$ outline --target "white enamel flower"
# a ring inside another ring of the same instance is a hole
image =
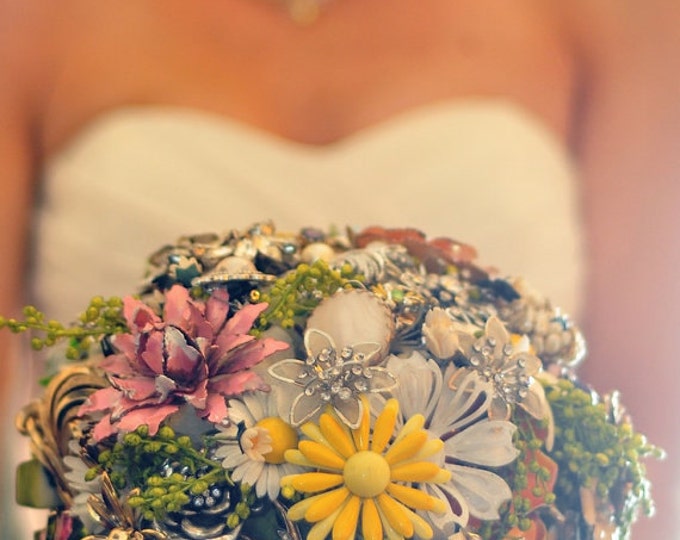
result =
[[[101,481],[99,475],[92,480],[86,480],[86,476],[91,465],[85,462],[80,456],[81,449],[76,440],[69,441],[69,449],[71,454],[64,456],[63,461],[67,469],[64,475],[73,494],[73,501],[70,507],[71,513],[79,517],[86,529],[86,530],[97,533],[103,530],[101,524],[93,518],[88,503],[89,498],[92,496],[101,497]]]
[[[496,317],[490,317],[486,324],[483,337],[477,338],[470,334],[460,334],[461,350],[468,359],[471,367],[485,380],[493,384],[493,398],[489,413],[492,419],[508,419],[512,408],[516,403],[537,419],[550,418],[550,409],[541,384],[535,378],[542,369],[541,360],[531,353],[530,343],[526,336],[519,337],[510,335],[501,321]]]
[[[444,309],[435,307],[428,312],[422,327],[422,332],[425,344],[429,351],[439,359],[446,359],[451,357],[459,350],[460,346],[457,329],[457,325]]]
[[[363,407],[360,395],[366,393],[389,391],[396,385],[396,381],[390,372],[382,367],[370,365],[374,356],[380,353],[380,344],[370,342],[344,346],[339,350],[330,335],[315,329],[308,329],[304,336],[304,343],[307,356],[306,360],[286,359],[276,363],[269,368],[270,375],[276,379],[302,388],[301,392],[296,396],[291,406],[290,419],[291,425],[298,426],[311,419],[327,405],[331,406],[345,424],[354,429],[358,427],[362,417]]]
[[[486,417],[493,393],[493,386],[472,370],[466,370],[457,378],[458,384],[454,390],[445,383],[458,371],[454,365],[449,365],[443,375],[437,363],[415,352],[408,359],[393,357],[388,360],[387,367],[398,379],[398,386],[393,393],[400,403],[403,422],[418,413],[423,414],[426,420],[425,426],[430,433],[444,441],[444,467],[452,473],[451,479],[447,484],[427,486],[426,491],[446,501],[450,507],[450,511],[440,514],[429,512],[424,515],[442,535],[452,535],[461,527],[466,527],[470,516],[485,520],[499,519],[498,507],[511,497],[511,491],[504,479],[486,468],[500,467],[514,461],[519,451],[512,445],[512,438],[516,428],[513,423],[503,420],[491,420]]]
[[[223,467],[231,472],[231,478],[237,482],[254,486],[256,495],[261,498],[266,496],[271,500],[275,500],[279,494],[281,477],[298,472],[299,468],[286,462],[283,456],[286,450],[296,447],[298,440],[297,432],[281,416],[275,389],[270,392],[252,392],[243,394],[237,399],[231,399],[228,406],[230,426],[218,426],[221,432],[218,436],[219,446],[215,452],[215,457],[221,459]]]

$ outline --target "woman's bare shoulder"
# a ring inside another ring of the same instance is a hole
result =
[[[126,70],[140,72],[135,63],[143,54],[130,54],[147,48],[139,37],[145,35],[144,29],[153,28],[150,5],[158,6],[152,2],[101,3],[84,0],[0,0],[0,115],[12,114],[12,127],[3,125],[2,130],[23,129],[32,124],[35,144],[45,152],[49,152],[50,141],[55,138],[54,133],[69,132],[72,126],[91,116],[104,104],[118,100],[116,92],[123,93],[122,84],[132,85],[134,79],[125,77]]]
[[[50,57],[54,54],[56,33],[54,18],[58,16],[57,4],[44,0],[7,0],[0,3],[0,97],[4,100],[13,94],[26,96],[26,91],[47,74],[46,70]]]
[[[598,2],[586,0],[574,0],[567,2],[552,0],[550,4],[552,9],[565,21],[567,29],[584,56],[606,63],[613,57],[628,55],[634,48],[638,53],[646,54],[660,51],[659,47],[671,47],[680,43],[677,39],[677,29],[680,22],[680,3],[673,0],[648,0],[644,2],[633,0],[605,0]]]

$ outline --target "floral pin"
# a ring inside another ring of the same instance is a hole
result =
[[[187,289],[177,285],[168,290],[162,318],[158,316],[145,304],[131,297],[124,298],[124,315],[131,333],[115,335],[111,341],[118,352],[101,362],[111,386],[94,392],[80,410],[80,414],[105,413],[93,431],[95,439],[100,440],[119,431],[131,431],[144,424],[148,425],[151,435],[157,431],[161,422],[186,403],[192,406],[199,417],[218,423],[227,417],[226,397],[238,395],[247,390],[266,389],[262,379],[250,368],[275,352],[287,348],[287,344],[270,339],[257,339],[248,333],[259,314],[266,308],[266,304],[245,306],[229,318],[229,296],[224,290],[216,290],[206,302],[191,299]]]

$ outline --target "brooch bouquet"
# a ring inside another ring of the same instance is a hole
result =
[[[19,503],[52,509],[44,539],[224,539],[280,540],[445,538],[463,539],[626,538],[635,516],[652,510],[641,458],[661,453],[634,430],[616,395],[600,396],[577,380],[574,370],[586,353],[583,338],[570,319],[519,279],[500,277],[476,265],[474,248],[449,239],[428,240],[419,230],[370,228],[358,233],[325,232],[310,228],[288,235],[263,222],[243,231],[185,237],[150,256],[148,276],[134,297],[94,298],[76,323],[66,327],[28,306],[23,319],[0,321],[14,331],[31,331],[34,349],[49,347],[61,365],[48,380],[44,396],[23,409],[16,422],[31,441],[35,459],[19,466]]]

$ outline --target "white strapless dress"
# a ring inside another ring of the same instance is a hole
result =
[[[68,321],[83,309],[92,295],[130,294],[142,277],[146,255],[183,234],[240,228],[271,218],[281,230],[295,230],[305,225],[361,227],[371,225],[418,227],[431,236],[447,235],[477,246],[482,263],[493,264],[508,274],[522,275],[572,315],[578,311],[583,272],[581,233],[576,177],[569,156],[546,127],[507,101],[448,101],[411,110],[329,146],[315,147],[294,143],[228,119],[182,109],[150,107],[119,109],[99,117],[51,160],[45,170],[44,187],[36,213],[32,281],[34,300],[52,318]],[[5,532],[18,528],[13,538],[31,538],[31,531],[44,525],[44,513],[5,507]],[[11,468],[29,452],[16,434],[8,434],[4,441],[20,456],[3,455]],[[21,406],[36,375],[27,370],[15,388],[17,408]]]
[[[510,275],[522,275],[571,314],[577,312],[583,271],[577,185],[569,157],[548,129],[507,101],[471,100],[443,102],[413,109],[331,145],[318,147],[295,143],[228,119],[178,108],[139,107],[119,109],[101,116],[51,160],[45,172],[43,199],[37,209],[33,282],[36,302],[52,317],[68,320],[85,307],[92,294],[121,295],[132,291],[142,276],[146,255],[183,234],[242,228],[256,221],[272,219],[280,230],[295,230],[302,226],[412,226],[432,236],[446,235],[477,246],[482,263],[490,263]]]

